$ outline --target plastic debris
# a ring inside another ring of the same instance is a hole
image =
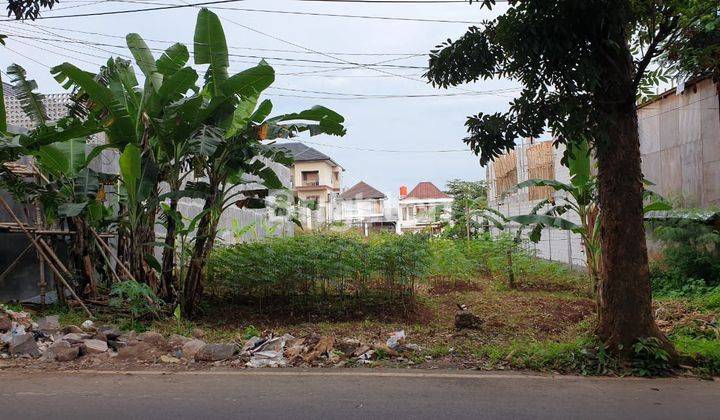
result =
[[[285,344],[288,338],[295,338],[289,335],[269,339],[255,349],[250,351],[252,355],[251,359],[246,364],[246,366],[255,368],[266,367],[283,367],[287,365],[287,360],[284,356],[284,350]]]
[[[395,332],[391,334],[391,336],[386,342],[387,347],[394,350],[398,348],[402,343],[405,339],[405,334],[404,330],[400,330]]]

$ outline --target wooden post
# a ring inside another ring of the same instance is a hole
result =
[[[46,302],[46,290],[45,267],[45,261],[41,253],[37,253],[37,257],[39,262],[38,267],[39,265],[39,290],[40,304],[45,306]],[[42,223],[42,215],[40,207],[38,200],[35,200],[34,204],[35,210],[35,226],[40,227]],[[37,182],[40,183],[40,176],[37,177]],[[40,237],[36,228],[36,237]]]
[[[129,269],[113,254],[109,246],[104,242],[96,231],[92,227],[88,227],[98,242],[116,262],[116,263],[126,274],[132,281],[137,281],[131,273]]]
[[[96,237],[94,238],[100,248],[99,250],[110,271],[115,279],[118,283],[122,281],[121,280],[115,270],[114,270],[108,257],[103,246],[104,242]]]

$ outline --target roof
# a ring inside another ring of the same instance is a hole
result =
[[[677,86],[669,89],[657,95],[653,98],[644,102],[636,108],[641,109],[649,105],[664,99],[670,96],[676,95],[678,87]],[[708,79],[712,79],[714,77],[710,74],[705,74],[707,75],[702,75],[691,78],[684,83],[684,89],[686,90]]]
[[[424,181],[417,184],[407,196],[403,198],[403,200],[412,199],[449,199],[450,197],[439,189],[431,182]]]
[[[328,160],[335,166],[340,166],[329,156],[311,147],[299,142],[295,142],[291,143],[285,143],[272,145],[274,148],[282,150],[293,157],[294,161],[298,162],[307,161],[321,161]]]
[[[694,221],[708,224],[712,224],[719,220],[720,220],[720,212],[714,210],[704,209],[677,209],[679,210],[657,211],[650,211],[644,215],[644,220],[676,221],[683,220]]]
[[[373,187],[362,181],[361,181],[341,194],[340,198],[344,200],[353,200],[376,199],[383,199],[387,198],[386,195],[381,192]]]

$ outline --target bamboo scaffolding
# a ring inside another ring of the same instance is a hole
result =
[[[51,269],[79,303],[89,317],[93,317],[91,312],[77,294],[60,272],[60,270],[71,276],[73,276],[62,263],[54,252],[41,237],[34,236],[20,221],[15,213],[2,196],[0,196],[0,204],[23,231],[28,238],[42,256],[49,264],[48,264]]]

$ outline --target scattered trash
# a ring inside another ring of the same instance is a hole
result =
[[[393,359],[400,363],[412,364],[408,353],[420,351],[419,345],[407,343],[405,330],[393,331],[386,340],[368,342],[355,338],[341,338],[313,334],[303,337],[296,337],[290,334],[277,336],[271,331],[265,331],[246,340],[242,346],[234,343],[228,344],[208,343],[196,337],[202,337],[206,334],[200,329],[194,329],[190,338],[175,333],[167,339],[159,332],[149,331],[138,334],[133,331],[124,332],[111,325],[96,326],[91,320],[86,320],[80,327],[73,325],[61,327],[58,315],[46,316],[34,322],[27,312],[9,310],[0,304],[0,359],[19,358],[39,358],[43,362],[80,363],[84,366],[95,366],[108,362],[143,362],[173,364],[203,362],[218,366],[244,367],[327,366],[342,367],[353,363],[368,364],[380,359]]]
[[[386,345],[391,349],[396,349],[404,342],[405,338],[405,334],[404,330],[393,332],[390,338],[386,341]]]
[[[261,367],[283,367],[287,365],[287,361],[283,355],[285,344],[288,338],[292,339],[294,337],[287,335],[279,337],[273,338],[267,340],[260,345],[251,350],[247,350],[252,356],[245,366],[258,368]]]
[[[250,351],[256,348],[260,345],[266,341],[260,337],[255,336],[247,340],[241,350],[241,354],[249,354]]]

